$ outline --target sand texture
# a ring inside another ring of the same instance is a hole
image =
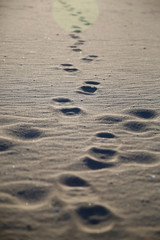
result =
[[[160,240],[160,234],[160,0],[96,0],[99,11],[97,20],[92,23],[92,13],[89,21],[85,12],[76,10],[76,6],[71,6],[73,1],[59,0],[64,12],[70,15],[72,20],[77,18],[76,25],[67,25],[73,30],[69,31],[62,29],[54,19],[54,0],[0,0],[0,240]]]

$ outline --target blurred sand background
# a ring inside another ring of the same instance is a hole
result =
[[[80,22],[73,25],[70,31],[64,29],[56,22],[54,14],[54,0],[0,0],[0,240],[7,240],[83,240],[156,240],[160,239],[160,99],[160,0],[97,0],[99,15],[95,22],[90,21],[83,12],[83,7],[80,12],[72,4],[74,0],[58,0],[65,12]]]

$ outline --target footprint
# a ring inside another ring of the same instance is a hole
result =
[[[79,89],[83,91],[80,91],[80,93],[82,93],[87,94],[85,93],[90,94],[91,94],[97,91],[97,88],[93,86],[83,86]]]
[[[72,28],[81,28],[77,25],[72,25]]]
[[[76,68],[64,68],[64,71],[71,72],[75,72],[79,70]]]
[[[86,61],[84,62],[89,62],[93,61],[93,59],[87,58],[83,58],[80,60]]]
[[[115,156],[117,153],[115,150],[109,149],[103,149],[94,147],[89,150],[90,154],[99,159],[103,159],[104,160],[109,159]]]
[[[53,98],[52,101],[59,103],[70,103],[71,101],[71,100],[67,98],[60,97],[58,98]]]
[[[69,34],[70,37],[74,39],[78,39],[80,37],[74,34]]]
[[[89,157],[85,157],[83,160],[83,162],[89,169],[94,170],[98,170],[106,168],[109,168],[115,166],[111,163],[107,163],[101,162],[94,160]]]
[[[9,129],[10,134],[16,137],[20,138],[24,140],[35,139],[39,138],[42,134],[42,130],[41,132],[39,129],[26,125],[22,125],[24,126],[19,126],[15,127],[10,130]]]
[[[79,40],[74,44],[77,45],[82,45],[86,42],[83,40]]]
[[[93,228],[93,232],[95,230],[101,231],[102,230],[101,228],[103,227],[109,230],[112,226],[112,224],[115,219],[115,217],[113,213],[107,208],[101,205],[94,204],[89,206],[90,205],[86,204],[81,206],[76,210],[76,212],[80,218],[80,219],[87,229],[88,228]]]
[[[99,119],[102,123],[109,124],[116,124],[122,122],[124,119],[125,118],[121,116],[111,115],[106,115],[108,116],[103,116],[98,118],[98,121]]]
[[[101,83],[94,81],[85,81],[86,84],[95,85],[99,85]]]
[[[78,47],[74,45],[72,45],[71,44],[70,48],[74,49]]]
[[[5,192],[11,195],[12,196],[16,197],[23,201],[28,202],[34,203],[42,201],[48,196],[49,192],[49,187],[44,185],[45,186],[41,185],[38,186],[38,184],[26,183],[7,183],[6,185],[5,183],[3,187],[2,185],[2,189],[1,191]]]
[[[63,184],[69,187],[85,187],[90,185],[83,179],[77,176],[71,175],[65,175],[67,176],[62,176],[60,180],[62,184]]]
[[[13,145],[13,143],[9,140],[4,138],[0,138],[0,152],[6,151],[10,149]]]
[[[77,107],[74,107],[70,108],[63,108],[60,110],[64,115],[69,116],[73,116],[78,115],[83,111],[79,108]]]
[[[135,109],[128,112],[128,113],[137,117],[145,119],[152,119],[156,117],[157,115],[156,111],[147,109]]]
[[[139,133],[147,131],[147,124],[143,122],[135,121],[129,121],[125,123],[123,124],[125,125],[123,125],[125,129],[133,132],[139,132]]]
[[[61,64],[61,66],[67,67],[72,66],[74,65],[70,64]]]
[[[90,58],[97,58],[99,56],[95,55],[89,55]]]
[[[78,48],[73,48],[72,51],[78,52],[82,52],[82,50]]]
[[[115,135],[111,133],[105,132],[99,132],[101,133],[97,133],[96,136],[100,138],[115,138]]]
[[[145,151],[131,151],[133,152],[129,152],[125,154],[120,155],[119,159],[121,159],[119,160],[125,163],[132,163],[145,164],[149,164],[156,163],[158,160],[156,156],[152,153]]]
[[[81,30],[77,30],[79,29],[72,31],[76,33],[81,33]]]

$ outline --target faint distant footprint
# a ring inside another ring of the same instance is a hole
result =
[[[61,64],[61,66],[66,67],[62,70],[69,72],[76,72],[79,70],[76,68],[74,68],[72,64]]]
[[[95,58],[99,58],[98,57],[97,55],[90,55],[81,59],[82,60],[85,62],[92,62]]]

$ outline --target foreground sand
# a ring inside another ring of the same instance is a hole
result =
[[[160,2],[146,0],[124,1],[102,0],[98,1],[100,13],[96,23],[84,32],[79,33],[63,31],[55,22],[52,14],[53,0],[27,0],[1,0],[0,5],[0,105],[0,233],[0,240],[38,240],[42,239],[67,240],[98,240],[118,240],[156,240],[160,239],[160,108],[160,46],[159,42],[160,36]]]

